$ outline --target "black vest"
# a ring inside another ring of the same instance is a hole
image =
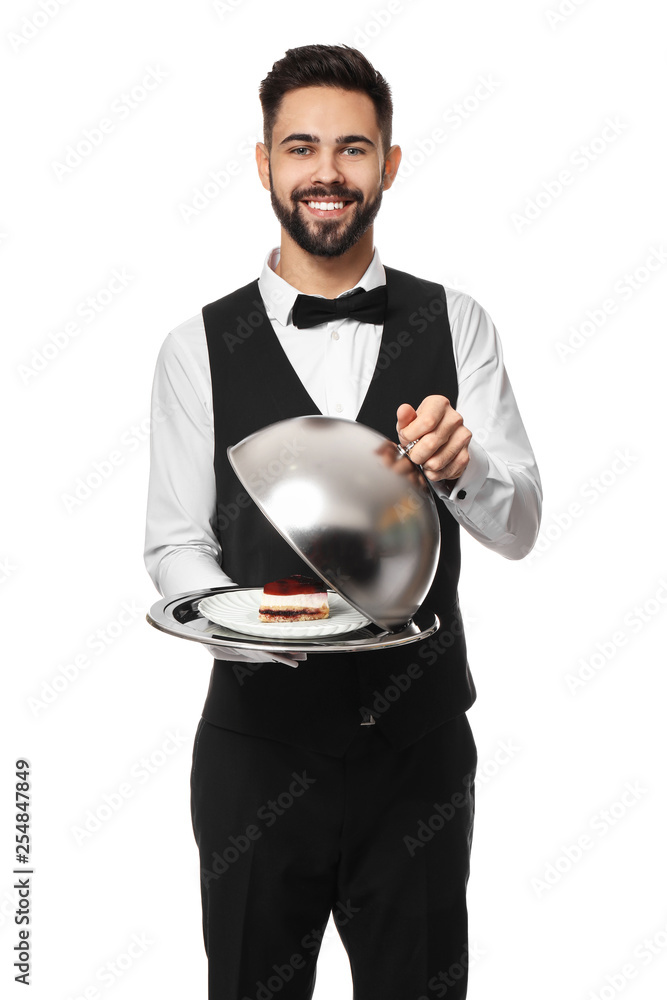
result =
[[[444,721],[469,709],[476,696],[466,657],[466,646],[457,597],[460,562],[459,526],[440,499],[436,498],[441,534],[441,552],[435,578],[423,606],[437,614],[442,625],[433,637],[402,647],[358,653],[312,653],[296,668],[277,663],[245,664],[215,660],[202,716],[209,722],[244,733],[275,739],[341,757],[363,720],[372,714],[394,748],[406,747]],[[267,316],[256,280],[202,308],[210,362],[214,419],[217,513],[213,527],[222,549],[222,568],[238,586],[262,587],[267,581],[294,573],[313,573],[258,509],[236,477],[227,458],[227,447],[265,426],[283,419],[320,413],[287,358]],[[443,286],[386,266],[387,310],[376,368],[357,420],[396,441],[396,410],[403,401],[417,407],[428,394],[445,395],[456,407],[458,382]]]

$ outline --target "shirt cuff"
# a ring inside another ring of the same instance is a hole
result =
[[[456,509],[459,513],[467,514],[474,503],[476,496],[488,477],[489,471],[489,461],[485,449],[472,437],[468,445],[470,460],[461,476],[457,479],[452,487],[448,486],[445,481],[432,481],[430,484],[438,496]]]

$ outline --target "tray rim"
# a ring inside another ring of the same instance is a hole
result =
[[[158,630],[176,637],[213,646],[255,649],[262,651],[273,650],[320,653],[331,652],[360,652],[372,650],[393,648],[421,640],[435,633],[441,627],[438,615],[421,607],[399,632],[383,631],[378,635],[356,640],[345,638],[355,633],[342,633],[338,640],[334,637],[279,639],[275,637],[264,639],[226,629],[228,635],[216,636],[203,633],[185,623],[177,621],[174,616],[175,610],[184,604],[190,604],[193,610],[197,602],[197,620],[204,620],[204,616],[199,614],[198,604],[203,598],[227,591],[239,591],[256,590],[256,587],[221,586],[186,592],[164,598],[153,604],[146,616],[147,622]],[[379,627],[372,621],[362,628]],[[215,625],[218,631],[225,631],[225,626]]]

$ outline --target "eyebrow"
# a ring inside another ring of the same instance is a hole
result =
[[[295,141],[306,142],[314,144],[319,144],[321,140],[318,136],[305,133],[292,133],[282,140],[279,145],[283,145],[287,143]],[[375,149],[375,145],[367,136],[351,134],[337,137],[334,141],[334,144],[365,143]]]

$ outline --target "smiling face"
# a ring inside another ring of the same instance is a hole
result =
[[[290,238],[309,254],[326,257],[340,256],[354,246],[370,229],[381,204],[382,194],[393,182],[400,159],[400,149],[395,145],[384,155],[373,102],[366,93],[317,85],[290,91],[283,97],[273,131],[271,155],[262,143],[257,144],[257,161],[263,185],[271,192],[271,203],[281,225]]]

